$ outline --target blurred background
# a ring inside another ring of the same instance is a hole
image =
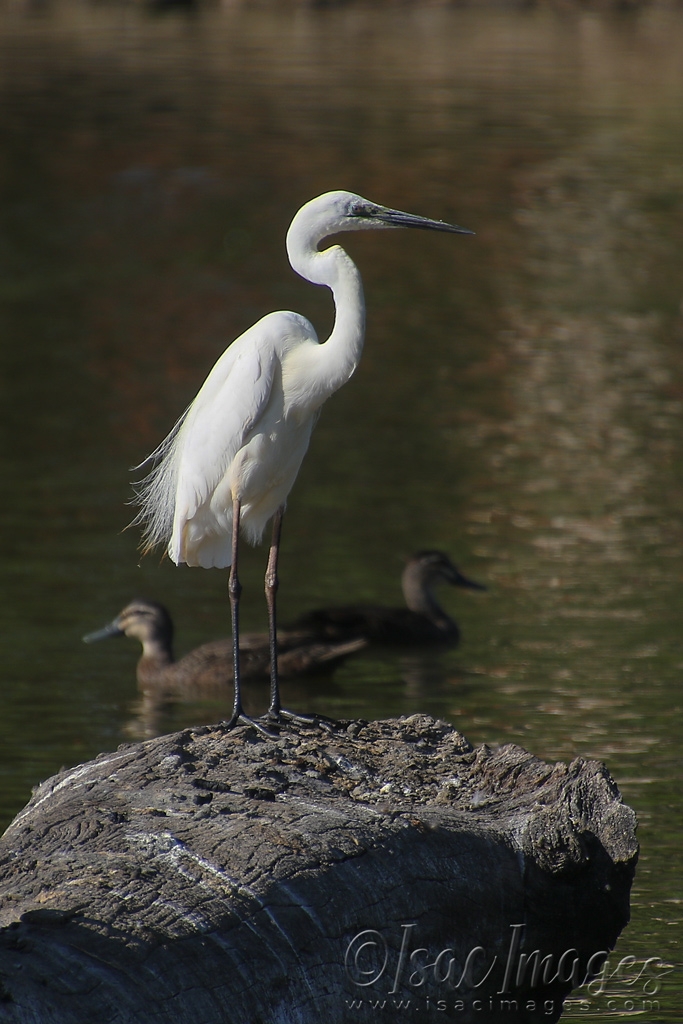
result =
[[[134,676],[139,647],[129,639],[85,648],[80,637],[110,620],[135,595],[167,603],[177,623],[177,653],[230,633],[226,573],[174,567],[159,554],[140,559],[129,471],[164,438],[227,343],[274,308],[308,315],[324,338],[333,320],[330,295],[297,278],[287,264],[283,235],[297,207],[323,190],[347,188],[379,203],[466,225],[475,238],[408,232],[347,235],[343,241],[363,273],[368,311],[366,348],[355,378],[326,404],[288,507],[283,536],[280,601],[283,622],[314,606],[360,600],[401,604],[399,578],[405,557],[422,548],[439,548],[489,590],[439,592],[463,631],[459,649],[424,653],[370,650],[349,660],[333,677],[285,681],[284,704],[340,717],[382,717],[423,711],[448,719],[474,743],[519,743],[543,759],[596,758],[606,763],[640,820],[641,859],[633,891],[632,918],[616,954],[681,964],[682,887],[681,715],[683,559],[683,7],[666,4],[227,3],[195,6],[4,0],[0,9],[0,287],[2,463],[0,637],[0,819],[5,826],[41,779],[129,739],[228,717],[231,695],[221,702],[170,705],[150,720],[142,713]],[[682,974],[672,972],[645,1013],[643,981],[566,1014],[681,1022]],[[244,628],[266,629],[262,585],[267,548],[243,549]],[[266,709],[268,685],[250,687],[250,707]]]

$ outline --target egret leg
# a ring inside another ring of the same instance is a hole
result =
[[[273,521],[272,537],[265,579],[265,591],[269,621],[270,679],[271,686],[270,697],[269,716],[278,719],[281,709],[281,705],[279,689],[278,664],[277,626],[276,619],[276,596],[279,585],[278,572],[279,547],[280,543],[284,505],[276,511]]]
[[[274,738],[272,734],[259,723],[245,715],[242,703],[241,691],[239,632],[239,602],[242,589],[238,574],[238,545],[241,505],[239,499],[233,500],[232,549],[232,560],[228,585],[231,609],[233,656],[234,695],[233,712],[227,728],[231,728],[240,723],[251,725],[269,738]]]
[[[278,570],[279,551],[284,510],[282,505],[274,515],[271,544],[265,578],[265,591],[269,621],[271,699],[267,715],[268,719],[276,721],[283,717],[296,721],[320,725],[332,732],[331,720],[315,714],[300,714],[281,708],[279,685],[276,605],[276,596],[279,585]]]
[[[238,574],[238,542],[241,505],[239,499],[234,499],[233,504],[232,543],[232,558],[228,585],[231,611],[232,640],[233,648],[234,700],[232,722],[237,721],[243,713],[241,697],[240,658],[239,641],[239,601],[242,589]]]

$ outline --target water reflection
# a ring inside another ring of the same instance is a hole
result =
[[[367,345],[357,375],[326,407],[291,500],[282,563],[284,616],[351,598],[396,605],[402,559],[420,547],[439,547],[490,588],[479,600],[443,600],[463,629],[460,649],[425,656],[373,650],[346,663],[331,680],[287,683],[286,702],[323,713],[371,717],[422,710],[447,716],[474,742],[515,740],[546,758],[605,758],[641,818],[641,857],[627,952],[670,956],[681,921],[672,899],[680,873],[680,715],[681,499],[683,117],[683,20],[679,12],[652,8],[623,17],[588,10],[504,12],[433,7],[306,9],[231,6],[186,17],[150,18],[137,8],[66,3],[35,18],[12,6],[0,27],[0,120],[3,131],[2,218],[3,431],[3,574],[2,810],[7,821],[38,779],[121,742],[136,699],[135,652],[120,645],[100,659],[80,645],[80,636],[138,592],[178,609],[180,651],[229,633],[226,585],[219,575],[138,558],[128,522],[129,467],[150,450],[190,399],[226,342],[271,308],[301,309],[324,334],[331,316],[327,300],[289,272],[281,240],[293,210],[327,188],[347,187],[386,204],[466,224],[478,232],[467,252],[434,238],[354,239],[350,249],[364,276],[369,313]],[[245,625],[263,629],[262,551],[244,558]],[[167,707],[143,729],[173,728],[226,714],[214,704]],[[679,990],[666,981],[660,1019],[675,1021]]]

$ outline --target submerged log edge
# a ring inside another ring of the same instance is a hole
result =
[[[409,1020],[510,1021],[558,1020],[565,995],[598,968],[629,918],[629,893],[637,859],[636,820],[604,766],[591,760],[548,765],[516,745],[473,748],[453,726],[421,714],[395,720],[338,722],[331,732],[319,726],[289,725],[271,740],[244,726],[229,732],[224,724],[181,731],[120,749],[57,775],[40,785],[0,842],[0,1022],[81,1024],[85,1021],[190,1024],[295,1024]]]

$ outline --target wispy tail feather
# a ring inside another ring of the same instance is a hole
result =
[[[133,472],[152,466],[151,471],[142,479],[133,483],[134,496],[129,503],[141,506],[139,510],[128,527],[143,527],[140,548],[143,555],[147,554],[160,543],[167,543],[172,535],[178,474],[178,444],[180,431],[189,411],[188,407],[159,446],[138,465],[132,468]]]

